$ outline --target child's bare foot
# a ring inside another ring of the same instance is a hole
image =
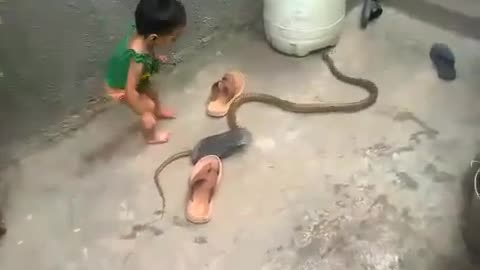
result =
[[[156,116],[161,119],[173,119],[175,118],[175,114],[171,109],[165,108],[161,108],[158,112],[157,110]]]
[[[170,133],[169,132],[165,132],[155,131],[155,134],[154,132],[153,137],[147,139],[147,143],[150,144],[160,144],[168,142],[170,135]]]

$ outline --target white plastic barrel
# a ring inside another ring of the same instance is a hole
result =
[[[346,0],[264,0],[264,25],[266,38],[274,48],[281,52],[289,55],[304,56],[312,52],[330,46],[334,46],[338,41],[341,32],[346,11]]]

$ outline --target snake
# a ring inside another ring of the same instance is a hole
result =
[[[167,158],[164,162],[159,165],[155,171],[154,176],[154,180],[156,187],[158,193],[162,201],[162,206],[161,210],[155,212],[160,215],[162,219],[165,212],[166,204],[166,200],[164,194],[163,189],[160,184],[159,174],[170,164],[175,161],[179,159],[184,158],[191,156],[193,150],[189,149],[191,150],[187,150],[176,153]]]
[[[339,103],[297,103],[274,96],[269,94],[253,92],[244,93],[240,95],[234,100],[230,106],[226,116],[228,128],[232,130],[239,127],[236,115],[240,107],[245,103],[256,102],[262,103],[274,106],[289,112],[306,114],[313,113],[331,113],[335,112],[342,113],[354,113],[365,109],[375,104],[378,97],[378,88],[376,84],[367,79],[351,77],[344,74],[338,70],[329,54],[330,49],[322,52],[322,59],[327,65],[330,71],[335,78],[347,84],[353,85],[362,88],[368,92],[368,96],[359,101]],[[160,184],[159,174],[170,164],[179,159],[191,156],[193,150],[190,149],[173,154],[157,167],[154,174],[154,181],[159,195],[162,201],[162,210],[155,212],[163,216],[165,210],[166,202],[163,190]]]

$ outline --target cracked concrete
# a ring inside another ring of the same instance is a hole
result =
[[[178,120],[161,122],[161,127],[172,131],[172,142],[161,146],[144,146],[135,129],[135,117],[123,107],[114,107],[59,144],[21,160],[3,171],[0,177],[9,180],[10,197],[6,216],[9,229],[0,249],[0,269],[7,269],[187,269],[350,269],[354,270],[441,269],[474,269],[466,260],[464,244],[461,240],[458,217],[461,205],[461,175],[480,146],[478,120],[480,109],[477,105],[480,64],[480,42],[411,18],[396,9],[388,8],[380,20],[365,31],[358,30],[358,7],[348,16],[341,40],[332,56],[340,70],[349,75],[371,79],[379,86],[380,94],[377,105],[357,114],[295,115],[259,104],[246,104],[240,111],[239,122],[253,133],[254,143],[242,153],[225,160],[224,180],[216,201],[214,218],[208,225],[196,226],[188,224],[183,217],[183,204],[189,167],[187,160],[176,162],[165,170],[162,177],[167,200],[167,211],[163,220],[151,220],[161,205],[151,178],[155,167],[172,153],[192,147],[200,138],[226,130],[226,121],[206,118],[204,104],[211,83],[229,69],[240,69],[248,75],[247,90],[270,93],[300,102],[316,99],[326,102],[356,100],[364,95],[363,91],[336,81],[317,54],[302,59],[285,57],[272,51],[264,41],[259,28],[233,32],[199,52],[192,61],[156,78],[161,85],[161,97],[178,111]],[[448,43],[457,55],[458,80],[448,83],[438,80],[427,55],[431,44],[438,41]]]

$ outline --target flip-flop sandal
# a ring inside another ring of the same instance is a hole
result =
[[[369,17],[369,22],[372,22],[380,17],[383,13],[383,9],[379,3],[378,0],[374,0],[372,10]]]
[[[437,72],[438,77],[442,79],[447,81],[451,81],[455,79],[457,75],[455,64],[455,57],[448,45],[441,43],[435,43],[432,47],[429,54],[431,60]]]
[[[211,88],[211,93],[208,101],[207,108],[207,115],[214,117],[224,117],[227,113],[231,104],[232,104],[235,99],[243,93],[245,86],[245,76],[242,72],[232,71],[225,74],[221,80],[213,84]]]
[[[213,208],[213,200],[222,176],[222,163],[219,157],[213,155],[209,155],[198,161],[193,168],[189,181],[189,190],[187,198],[186,212],[185,215],[188,221],[195,224],[202,224],[207,223],[211,220]]]
[[[251,143],[252,139],[252,136],[250,132],[244,128],[237,128],[232,130],[218,134],[207,137],[198,142],[193,149],[191,157],[192,164],[195,164],[202,158],[209,155],[213,155],[217,156],[221,159],[227,158],[240,150],[245,146]]]
[[[382,15],[383,11],[382,7],[381,6],[378,1],[379,0],[364,0],[364,3],[362,8],[361,19],[361,29],[365,29],[370,22],[372,22],[377,19]]]

